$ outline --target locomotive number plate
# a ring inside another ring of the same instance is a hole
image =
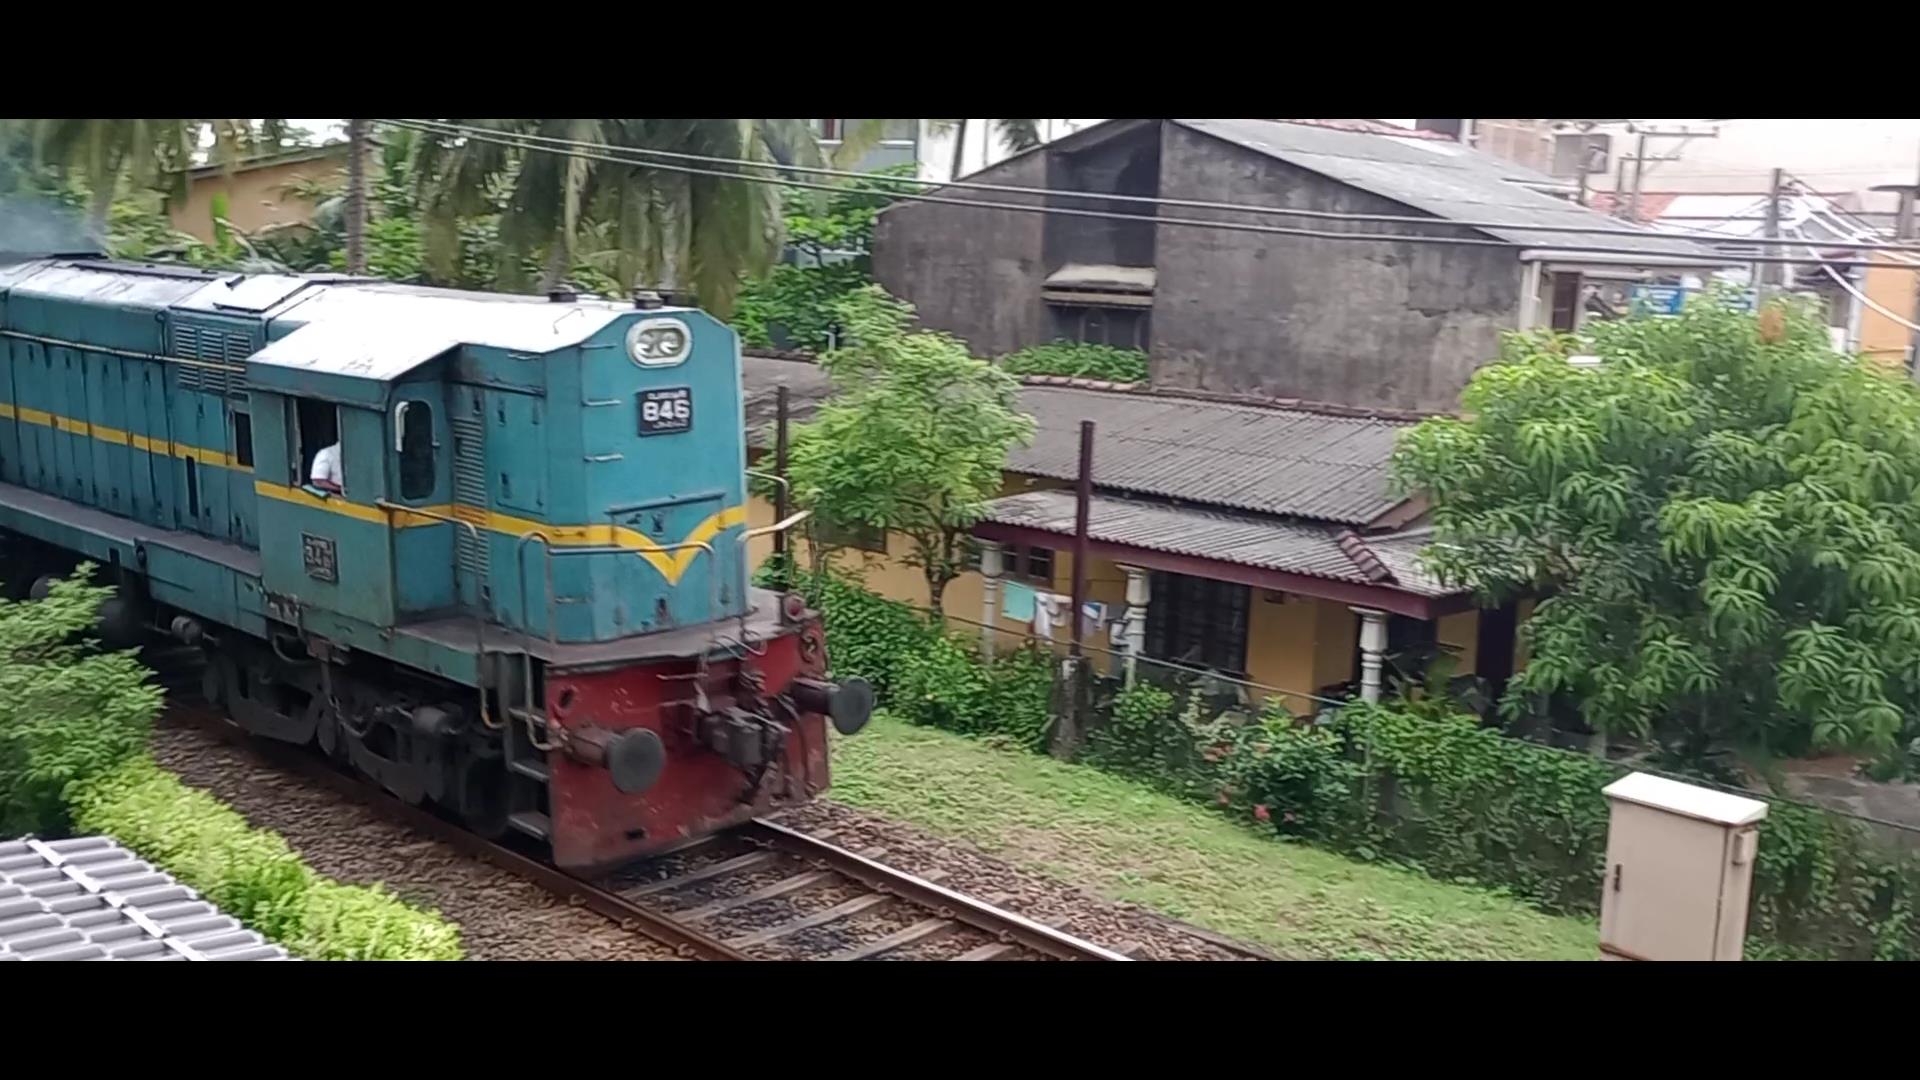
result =
[[[304,568],[308,576],[324,582],[337,583],[338,579],[336,545],[334,539],[302,533]]]
[[[693,421],[690,387],[674,387],[641,391],[639,399],[639,436],[649,436],[690,431]]]

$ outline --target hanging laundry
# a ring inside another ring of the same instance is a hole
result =
[[[1107,606],[1104,602],[1089,601],[1082,603],[1081,628],[1083,639],[1096,637],[1107,618]]]
[[[1002,595],[1001,613],[1005,617],[1016,622],[1027,623],[1035,620],[1036,596],[1035,590],[1031,587],[1017,582],[1003,581],[1001,585]]]
[[[1053,641],[1053,630],[1056,625],[1064,622],[1064,616],[1061,610],[1063,598],[1056,594],[1035,590],[1034,597],[1035,604],[1032,625],[1034,635],[1041,639]]]

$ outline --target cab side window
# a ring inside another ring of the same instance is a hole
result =
[[[336,493],[343,492],[344,474],[338,408],[330,403],[303,398],[295,400],[293,483]]]
[[[395,411],[395,439],[399,457],[400,496],[408,500],[419,500],[431,497],[435,484],[435,448],[433,415],[430,405],[424,401],[410,400],[399,403]]]

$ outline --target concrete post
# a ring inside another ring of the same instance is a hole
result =
[[[1126,650],[1124,684],[1130,688],[1135,684],[1137,658],[1143,653],[1150,591],[1148,572],[1143,568],[1123,565],[1119,567],[1126,574],[1126,593],[1125,630]]]
[[[999,607],[998,594],[1001,577],[1003,573],[1003,547],[998,541],[980,540],[983,606],[982,610],[981,651],[983,657],[989,659],[994,656],[996,631]]]
[[[1351,607],[1361,620],[1359,638],[1361,677],[1361,700],[1367,703],[1376,703],[1381,699],[1384,656],[1387,645],[1387,616],[1383,611],[1359,607]]]

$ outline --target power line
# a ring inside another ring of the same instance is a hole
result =
[[[1877,312],[1886,318],[1911,331],[1920,331],[1920,324],[1916,324],[1876,302],[1854,286],[1843,277],[1822,263],[1821,268],[1839,287],[1865,306]],[[1801,245],[1818,258],[1818,251],[1797,227],[1793,231],[1801,241]]]
[[[1146,196],[993,184],[958,180],[936,181],[814,166],[779,165],[782,172],[871,181],[885,184],[984,191],[1001,195],[1034,195],[1070,198],[1109,203],[1125,203],[1300,218],[1479,229],[1488,228],[1581,235],[1628,236],[1657,240],[1713,238],[1685,233],[1667,233],[1611,227],[1453,220],[1446,218],[1301,209],[1156,196]],[[586,141],[526,133],[505,133],[442,121],[412,120],[378,121],[422,130],[426,127],[441,129],[434,134],[473,137],[477,139],[509,137],[532,143],[602,152],[615,149],[623,153],[720,165],[771,167],[766,164],[729,157],[635,147],[612,148]],[[1892,249],[1920,251],[1920,245],[1860,243],[1837,246],[1865,250]]]
[[[1109,220],[1336,241],[1429,244],[1511,250],[1524,247],[1506,240],[1390,233],[1338,232],[1242,223],[953,198],[927,194],[899,193],[890,196],[899,200],[979,209]],[[655,170],[807,190],[844,194],[845,187],[762,174],[780,168],[775,164],[726,159],[733,168],[719,170],[633,159],[609,152],[541,146],[512,133],[468,134],[405,121],[375,120],[380,124],[437,135],[454,135],[484,143]],[[1681,260],[1703,266],[1766,263],[1801,264],[1807,260],[1785,256],[1746,256],[1730,258],[1704,251],[1700,254],[1660,253],[1604,247],[1555,245],[1545,250],[1564,255],[1608,255],[1640,260],[1651,266],[1676,265],[1666,260]],[[1844,268],[1884,264],[1853,261],[1828,264]],[[1423,224],[1450,225],[1445,221],[1420,219]],[[1654,235],[1650,238],[1680,240],[1687,238]],[[879,177],[882,182],[898,182],[895,178]]]

